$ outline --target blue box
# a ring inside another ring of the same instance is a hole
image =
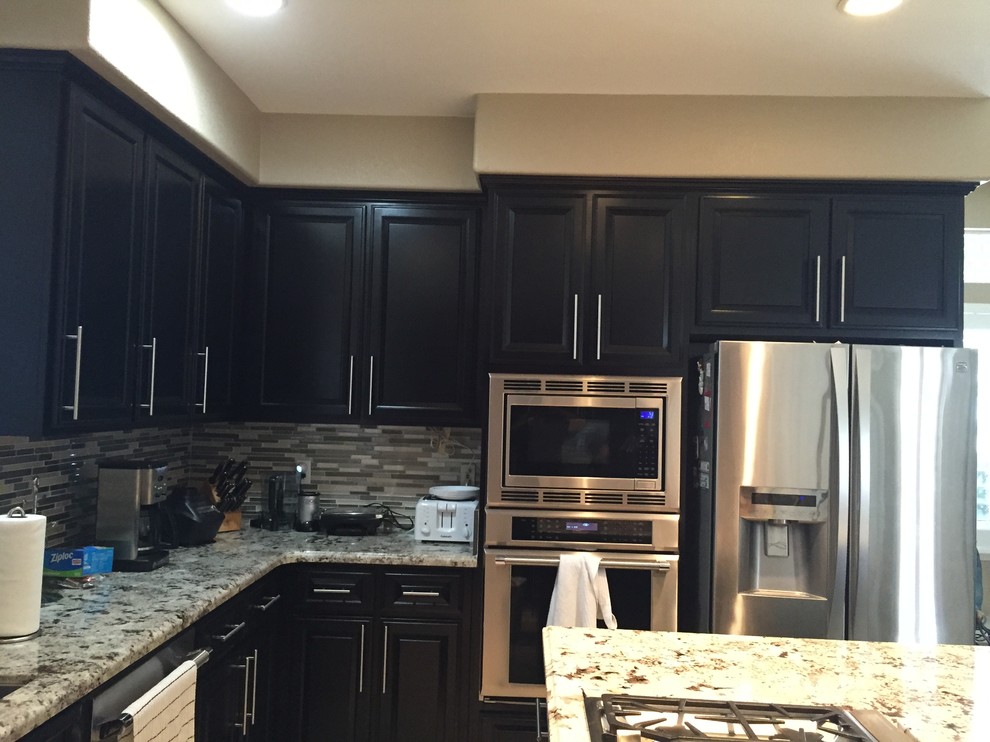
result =
[[[111,572],[113,563],[113,547],[88,546],[76,549],[56,548],[45,549],[44,553],[43,576],[78,577]]]

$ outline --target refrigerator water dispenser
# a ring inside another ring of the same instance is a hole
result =
[[[828,556],[826,535],[828,520],[828,494],[821,490],[741,487],[739,506],[739,592],[744,593],[772,593],[775,597],[826,598]]]

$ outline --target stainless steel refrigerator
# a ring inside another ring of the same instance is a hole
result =
[[[974,621],[976,352],[967,349],[722,341],[703,360],[700,368],[697,479],[701,505],[700,581],[708,584],[710,630],[716,633],[972,644]]]

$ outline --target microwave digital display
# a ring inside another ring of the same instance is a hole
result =
[[[507,473],[511,476],[626,479],[643,479],[656,478],[660,467],[658,443],[660,410],[629,407],[597,407],[512,404],[509,409]]]

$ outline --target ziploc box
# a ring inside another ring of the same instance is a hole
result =
[[[47,548],[44,552],[43,576],[76,577],[112,572],[114,547],[87,546],[74,549],[60,548]]]

